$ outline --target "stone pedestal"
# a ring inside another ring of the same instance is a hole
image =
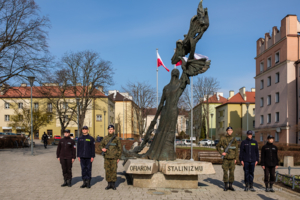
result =
[[[290,167],[288,166],[293,167],[294,167],[294,157],[292,156],[284,156],[284,167]]]
[[[150,188],[168,188],[185,189],[189,189],[198,188],[198,175],[207,174],[215,174],[215,171],[213,167],[212,163],[208,162],[194,161],[185,160],[167,161],[158,161],[139,159],[129,159],[125,166],[126,173],[132,177],[133,187]]]

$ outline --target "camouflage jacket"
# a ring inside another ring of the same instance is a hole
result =
[[[228,152],[224,158],[227,159],[231,160],[233,159],[237,160],[238,156],[238,144],[236,140],[237,139],[234,139],[228,151]],[[217,151],[221,154],[223,153],[223,150],[221,150],[221,146],[225,150],[230,142],[232,140],[233,136],[229,136],[227,133],[226,136],[221,137],[220,141],[219,142],[216,146]]]
[[[113,141],[111,143],[104,157],[106,158],[113,159],[120,159],[121,157],[121,143],[119,137],[115,137]],[[113,135],[114,134],[108,134],[108,135],[104,137],[99,147],[101,149],[105,148],[107,144],[110,140]]]

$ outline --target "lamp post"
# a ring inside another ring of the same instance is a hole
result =
[[[210,129],[211,135],[211,149],[212,147],[212,123],[213,115],[215,114],[211,113],[211,125]]]
[[[105,120],[106,111],[104,111],[104,137],[106,135],[105,132],[106,129]]]
[[[76,98],[77,108],[77,119],[78,129],[77,134],[77,138],[79,138],[79,128],[80,130],[79,123],[79,114],[80,102],[80,98]]]
[[[30,76],[29,75],[28,79],[30,83],[31,91],[31,153],[33,156],[33,121],[32,123],[33,119],[32,121],[33,116],[32,109],[32,89],[35,78],[36,77]]]
[[[125,132],[124,127],[124,101],[126,97],[124,95],[123,102],[123,141],[125,137],[124,136],[124,130]]]
[[[246,101],[247,113],[247,130],[245,131],[248,131],[248,119],[249,111],[248,113],[249,104],[251,103],[247,102]],[[242,141],[242,136],[241,139]]]
[[[194,161],[193,156],[193,75],[191,78],[191,159],[189,160]]]

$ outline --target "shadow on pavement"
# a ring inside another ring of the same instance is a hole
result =
[[[117,180],[115,184],[116,187],[119,187],[120,184],[125,182],[125,179],[120,177],[117,177]]]
[[[209,185],[203,184],[205,183],[198,182],[198,186],[204,187]]]
[[[79,177],[73,177],[72,180],[72,185],[76,185],[75,184],[82,181],[82,177],[81,176]]]
[[[223,189],[224,187],[224,183],[221,181],[217,179],[207,178],[202,181],[207,182],[212,184],[218,186],[218,187]]]
[[[276,199],[272,198],[266,196],[262,194],[258,194],[259,197],[264,200],[274,200]]]
[[[98,177],[92,177],[91,182],[91,186],[92,186],[99,182],[101,182],[105,179],[101,176],[96,176]]]

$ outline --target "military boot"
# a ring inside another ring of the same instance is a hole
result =
[[[90,181],[92,180],[88,179],[87,182],[87,187],[86,185],[87,188],[91,188]]]
[[[269,192],[268,185],[268,183],[265,183],[266,188],[265,191],[268,192]]]
[[[255,192],[256,191],[253,186],[253,183],[254,182],[250,183],[250,191]]]
[[[229,186],[228,189],[232,191],[236,191],[235,190],[232,186],[233,183],[231,182],[229,182]]]
[[[67,180],[65,178],[63,185],[62,183],[61,187],[64,187],[68,185],[67,182]]]
[[[227,191],[228,189],[228,183],[226,182],[224,182],[224,191]]]
[[[111,188],[114,190],[116,190],[115,182],[112,182],[111,184]]]
[[[109,190],[111,187],[111,182],[108,182],[108,186],[104,189],[106,190]]]
[[[273,184],[270,184],[270,188],[269,191],[271,192],[275,192],[273,188]]]
[[[245,183],[245,187],[244,191],[248,191],[248,183]]]
[[[85,179],[83,179],[83,185],[79,187],[81,188],[83,188],[87,187],[87,180]]]
[[[67,180],[68,187],[69,187],[73,186],[71,184],[71,179],[69,180]]]

